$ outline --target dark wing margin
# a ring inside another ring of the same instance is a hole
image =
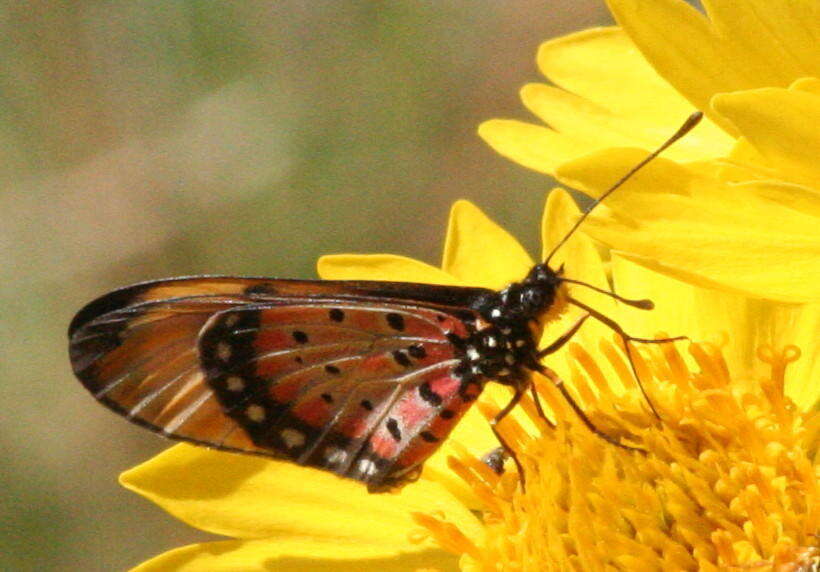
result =
[[[450,286],[406,282],[307,280],[281,279],[262,277],[242,277],[215,275],[203,275],[146,281],[112,291],[94,300],[81,309],[71,321],[68,332],[69,338],[84,324],[106,313],[118,311],[150,301],[172,300],[178,298],[212,296],[220,294],[242,297],[245,302],[263,301],[270,297],[304,297],[375,298],[391,298],[407,302],[457,307],[468,307],[479,297],[493,294],[491,290],[481,288]]]

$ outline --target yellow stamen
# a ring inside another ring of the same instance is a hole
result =
[[[430,531],[431,535],[441,547],[456,554],[466,554],[479,561],[481,554],[475,544],[460,531],[454,524],[446,522],[442,519],[423,513],[415,512],[411,514],[416,523]]]
[[[515,416],[536,414],[531,398],[524,396],[521,408],[498,425],[499,432],[514,450],[526,473],[527,491],[521,490],[513,462],[500,477],[461,447],[448,464],[483,503],[484,538],[468,539],[454,526],[430,515],[413,515],[441,547],[460,555],[463,570],[667,569],[684,570],[799,570],[800,565],[820,560],[820,493],[815,459],[820,413],[799,411],[782,392],[786,366],[800,356],[793,345],[778,351],[762,347],[758,355],[770,365],[771,374],[757,383],[733,379],[719,347],[706,343],[689,345],[689,358],[670,343],[632,349],[638,371],[664,422],[659,424],[641,398],[619,345],[607,342],[601,348],[606,367],[577,345],[570,346],[573,393],[594,425],[611,436],[637,443],[648,452],[645,456],[615,447],[587,430],[550,382],[535,376],[536,389],[557,425],[536,422],[533,436]],[[480,401],[479,410],[490,420],[500,411],[496,403]],[[603,372],[612,371],[627,391],[619,395]]]

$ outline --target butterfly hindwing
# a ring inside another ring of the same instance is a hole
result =
[[[384,487],[421,464],[446,436],[480,389],[478,384],[469,385],[453,373],[462,361],[453,340],[467,336],[466,324],[442,311],[417,306],[348,301],[332,303],[293,300],[284,305],[261,304],[219,313],[205,327],[200,338],[200,353],[206,376],[228,415],[240,424],[258,447],[275,451],[298,463],[330,470],[341,475],[366,481],[373,490]]]
[[[116,291],[90,304],[78,314],[71,326],[71,355],[76,375],[99,400],[133,421],[168,436],[220,448],[279,457],[365,481],[373,491],[408,479],[441,443],[482,387],[458,371],[462,356],[461,342],[468,334],[476,315],[461,305],[475,290],[421,285],[421,300],[403,299],[414,285],[366,282],[321,282],[221,277],[201,277],[147,283]]]

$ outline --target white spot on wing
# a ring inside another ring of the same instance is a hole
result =
[[[230,359],[232,353],[232,349],[230,345],[226,342],[219,342],[216,349],[218,358],[223,361],[226,361]]]
[[[375,474],[377,470],[376,464],[373,460],[367,459],[362,459],[359,463],[358,467],[361,474],[365,476],[371,476]]]
[[[259,405],[254,404],[247,407],[245,411],[246,416],[253,422],[260,422],[264,420],[266,415],[263,407]]]
[[[241,377],[237,376],[232,376],[226,379],[226,386],[229,391],[236,392],[240,392],[244,390],[245,386],[245,382]]]
[[[288,448],[297,448],[302,446],[305,442],[305,435],[299,431],[291,428],[287,428],[280,431],[280,435],[283,441]]]
[[[324,456],[328,464],[332,464],[334,465],[342,463],[346,459],[347,455],[346,451],[340,448],[336,447],[328,447],[324,452]]]

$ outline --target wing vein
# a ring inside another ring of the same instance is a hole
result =
[[[196,412],[207,400],[213,396],[213,389],[207,388],[205,392],[195,401],[189,405],[182,411],[175,416],[166,424],[162,427],[162,431],[167,434],[171,434],[192,417]]]
[[[184,377],[199,369],[199,364],[194,362],[194,365],[190,366],[174,377],[164,382],[144,397],[133,407],[128,412],[128,418],[132,418],[139,414],[141,410],[150,405],[152,401],[174,384]],[[193,354],[193,351],[183,352],[179,357],[184,357]],[[152,376],[147,376],[145,380],[151,379]]]
[[[100,399],[108,393],[130,378],[139,373],[139,369],[155,357],[157,353],[168,351],[176,346],[188,341],[184,338],[180,338],[161,346],[152,352],[148,354],[141,360],[134,364],[129,365],[128,370],[120,376],[109,382],[103,387],[94,393],[95,398]]]

